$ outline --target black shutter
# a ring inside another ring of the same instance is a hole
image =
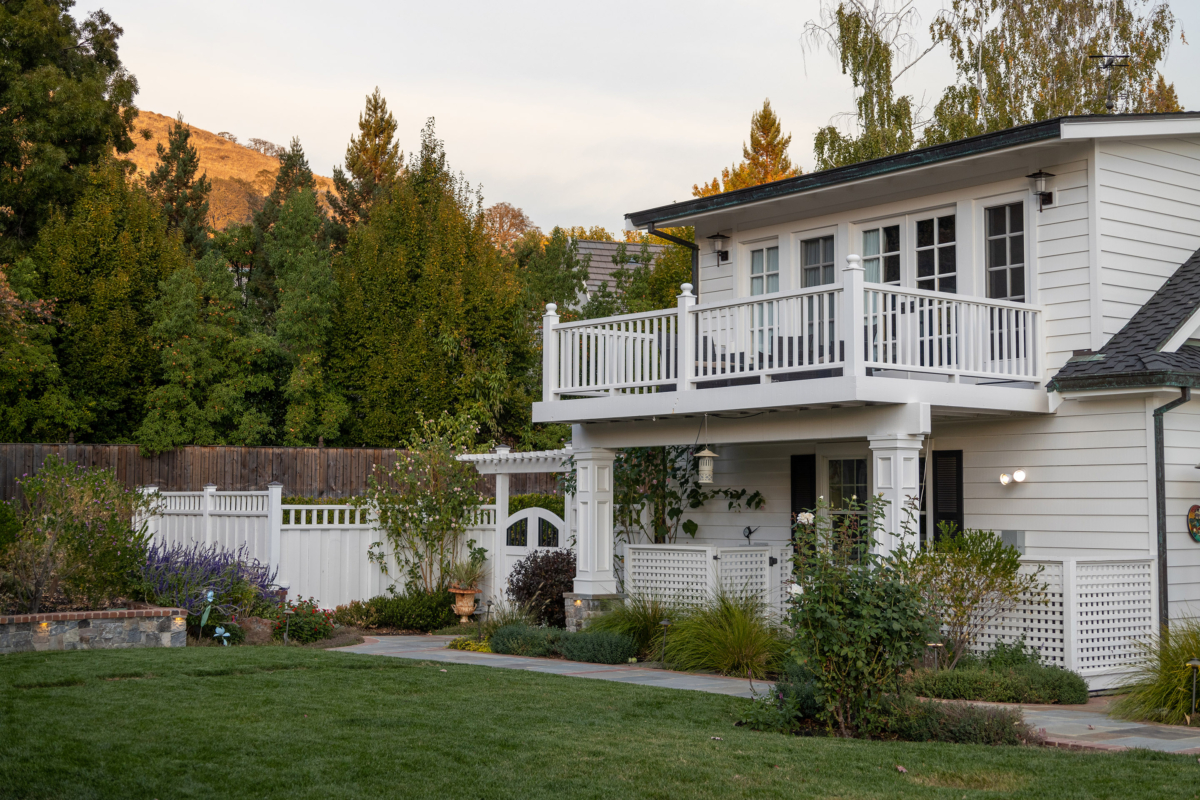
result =
[[[935,540],[938,536],[938,527],[941,522],[953,523],[959,531],[963,529],[963,451],[933,451],[933,519]]]
[[[816,492],[816,457],[812,454],[791,456],[791,509],[793,521],[797,514],[806,511],[812,511],[816,506],[817,501]]]

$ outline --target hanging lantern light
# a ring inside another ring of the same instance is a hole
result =
[[[714,473],[713,469],[714,459],[719,457],[717,454],[709,450],[707,447],[694,456],[699,459],[699,473],[698,482],[701,484],[712,484],[714,481],[713,475]]]

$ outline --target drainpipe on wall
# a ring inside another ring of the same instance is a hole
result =
[[[1189,387],[1182,387],[1181,397],[1155,409],[1153,413],[1156,481],[1156,497],[1159,615],[1160,637],[1167,638],[1169,625],[1167,527],[1165,474],[1164,415],[1169,411],[1190,401],[1192,392]]]
[[[692,279],[693,293],[698,298],[696,302],[700,302],[699,261],[699,246],[693,242],[664,232],[656,229],[653,223],[648,226],[648,234],[658,237],[690,249],[691,253]]]

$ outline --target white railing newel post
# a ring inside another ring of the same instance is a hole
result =
[[[548,303],[543,318],[543,402],[549,402],[555,399],[554,394],[558,387],[558,334],[556,329],[559,319],[556,303]]]
[[[204,541],[206,546],[211,545],[213,539],[212,524],[213,518],[211,512],[214,510],[217,487],[215,484],[206,484],[203,488],[203,517]]]
[[[697,300],[692,293],[693,286],[689,283],[683,283],[681,287],[681,292],[678,298],[678,311],[677,324],[678,336],[677,351],[676,386],[678,391],[691,390],[691,380],[696,368],[695,335],[696,325],[690,310]]]
[[[283,485],[278,482],[271,482],[268,486],[268,560],[270,568],[277,572],[280,566],[281,555],[282,493]]]
[[[841,327],[845,348],[843,370],[843,375],[866,376],[866,366],[864,358],[865,334],[864,270],[859,256],[851,254],[847,256],[846,263],[842,271],[843,286],[842,323]]]

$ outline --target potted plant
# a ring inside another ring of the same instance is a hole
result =
[[[476,606],[475,595],[481,592],[478,586],[484,575],[483,563],[476,560],[458,561],[451,566],[447,572],[449,583],[448,589],[455,595],[454,611],[460,616],[460,622],[467,623]]]

